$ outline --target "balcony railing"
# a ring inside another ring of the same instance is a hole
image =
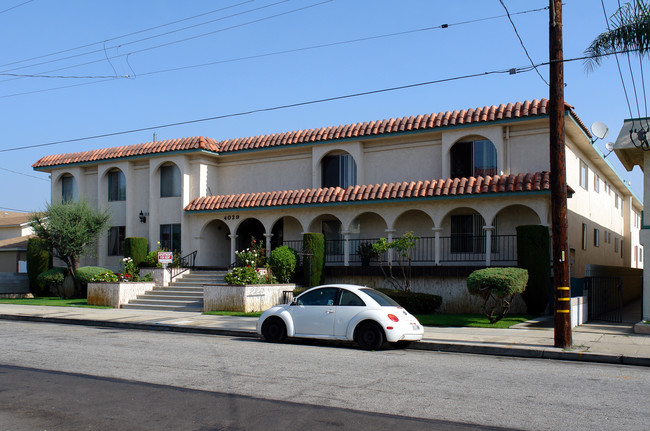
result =
[[[438,261],[441,264],[475,263],[488,262],[486,254],[486,236],[464,235],[453,235],[439,238],[439,252]],[[516,235],[492,235],[491,242],[490,264],[501,264],[517,262]],[[413,264],[436,264],[436,237],[421,237],[417,240],[415,248],[411,252],[411,259]],[[345,239],[339,240],[326,240],[325,247],[325,263],[330,264],[345,264]],[[372,238],[368,239],[348,239],[349,254],[348,259],[349,264],[356,264],[360,262],[359,247],[362,243],[375,243],[379,238]],[[298,251],[302,251],[302,240],[282,241],[286,245]],[[399,256],[394,252],[393,259],[398,260]],[[383,256],[383,261],[387,260],[388,256]]]

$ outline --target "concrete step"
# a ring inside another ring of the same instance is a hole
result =
[[[188,295],[168,293],[163,294],[159,294],[152,292],[144,295],[138,295],[137,300],[141,300],[158,301],[162,300],[167,301],[181,301],[188,302],[186,301],[199,302],[203,302],[203,295]]]
[[[175,299],[177,300],[157,299],[139,298],[134,300],[130,301],[128,305],[152,305],[159,306],[182,307],[186,307],[190,306],[197,307],[203,307],[203,301],[191,300]]]
[[[163,311],[188,311],[193,312],[202,313],[203,309],[203,305],[197,306],[180,306],[158,305],[153,305],[133,304],[129,303],[121,306],[121,308],[126,309],[150,310]]]
[[[170,295],[179,296],[203,298],[203,288],[174,289],[166,288],[164,289],[158,289],[151,291],[146,292],[146,295],[155,296],[166,296]]]

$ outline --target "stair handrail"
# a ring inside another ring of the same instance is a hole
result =
[[[175,260],[167,269],[170,275],[170,282],[179,275],[187,271],[195,268],[196,257],[198,250],[192,252]]]

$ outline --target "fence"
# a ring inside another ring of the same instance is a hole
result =
[[[621,323],[623,319],[622,312],[623,308],[622,279],[619,277],[591,276],[585,278],[585,288],[588,294],[588,319],[609,322]]]
[[[486,261],[486,236],[466,235],[460,234],[440,238],[440,263],[477,263]],[[491,239],[491,263],[517,263],[517,240],[516,235],[493,235]],[[435,262],[435,237],[421,237],[417,240],[415,248],[411,252],[411,259],[413,263],[430,263]],[[325,262],[329,264],[343,264],[345,260],[345,239],[325,241]],[[360,245],[364,243],[375,243],[379,238],[368,238],[364,239],[349,239],[349,254],[348,261],[353,264],[361,262],[359,251]],[[300,251],[302,250],[302,240],[283,241],[283,244]],[[399,259],[396,254],[393,259]]]

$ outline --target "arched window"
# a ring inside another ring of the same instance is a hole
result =
[[[160,197],[177,197],[181,196],[181,176],[179,168],[173,164],[165,165],[160,168]]]
[[[321,187],[337,187],[346,188],[357,183],[357,167],[353,157],[349,154],[345,153],[339,154],[331,154],[324,157],[321,162]]]
[[[108,201],[124,201],[126,198],[126,185],[124,173],[118,169],[111,169],[108,174]]]
[[[497,169],[497,163],[496,150],[492,142],[488,140],[476,140],[455,143],[450,151],[450,172],[451,178],[463,178],[496,175]]]
[[[76,202],[78,198],[77,184],[75,178],[71,175],[67,174],[62,177],[61,181],[62,189],[62,200],[64,203],[69,202]]]

